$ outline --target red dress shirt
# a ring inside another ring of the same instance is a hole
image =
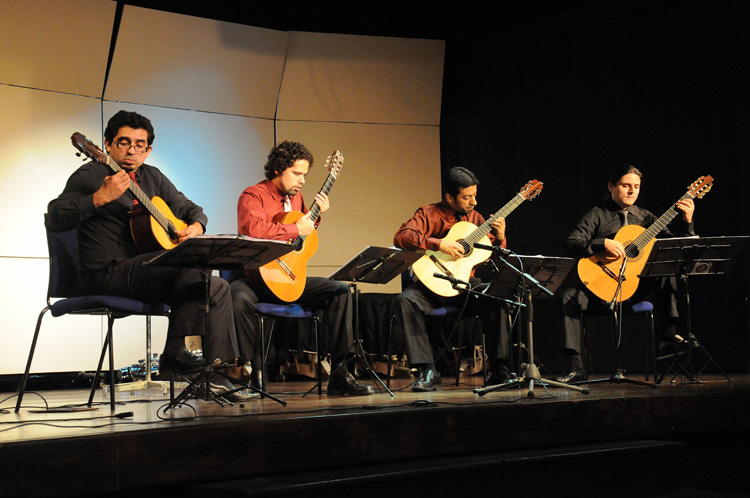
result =
[[[446,201],[421,207],[417,210],[412,218],[403,224],[394,236],[394,245],[404,250],[427,250],[438,251],[441,241],[452,227],[457,223],[456,212]],[[474,209],[466,215],[465,220],[480,227],[485,221],[484,217]],[[496,241],[494,234],[491,232],[487,235],[493,245]],[[507,238],[500,243],[500,247],[507,247]]]
[[[299,234],[296,224],[283,224],[272,221],[275,215],[284,210],[284,194],[269,179],[246,188],[240,196],[238,203],[238,233],[247,236],[264,239],[287,241],[294,241]],[[291,197],[292,211],[307,212],[301,192]]]

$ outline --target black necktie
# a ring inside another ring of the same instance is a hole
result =
[[[626,210],[620,210],[619,213],[621,220],[621,225],[624,226],[628,225],[628,211]]]

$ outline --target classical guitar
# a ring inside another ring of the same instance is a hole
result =
[[[458,294],[458,290],[454,289],[451,282],[434,277],[434,273],[441,273],[467,282],[474,266],[487,260],[493,254],[488,250],[474,248],[475,243],[490,245],[487,235],[490,231],[492,223],[497,219],[506,217],[525,200],[531,200],[539,194],[543,187],[543,183],[537,180],[532,180],[527,183],[512,200],[490,217],[479,227],[469,222],[462,221],[455,224],[446,235],[443,240],[459,242],[463,246],[464,254],[459,258],[454,260],[448,255],[440,251],[427,250],[425,255],[415,262],[412,266],[414,273],[425,286],[433,292],[444,297],[450,297]]]
[[[577,268],[580,279],[591,292],[604,301],[613,301],[618,288],[620,276],[622,269],[624,278],[617,298],[617,302],[629,299],[636,292],[639,282],[639,276],[645,265],[655,241],[655,237],[672,221],[679,212],[674,205],[655,221],[650,227],[646,228],[636,225],[626,225],[619,229],[613,240],[622,242],[626,254],[626,258],[618,258],[608,257],[600,253],[579,260]],[[702,176],[689,186],[688,191],[678,200],[701,198],[711,189],[713,180],[712,176]]]
[[[279,299],[289,302],[297,300],[301,295],[305,287],[307,272],[307,262],[317,250],[318,244],[318,235],[315,229],[310,235],[300,236],[290,243],[294,246],[293,250],[281,257],[274,260],[259,268],[259,272],[266,285]],[[343,165],[344,158],[337,149],[327,158],[326,162],[329,172],[320,192],[328,195]],[[305,215],[299,211],[279,212],[273,219],[274,222],[285,224],[292,224]],[[311,220],[317,220],[320,210],[316,201],[309,209]]]
[[[137,247],[143,252],[160,249],[170,249],[179,244],[176,231],[183,230],[188,225],[174,215],[164,200],[157,196],[149,198],[131,178],[129,190],[139,203],[129,214],[130,218],[131,233]],[[106,154],[82,134],[77,132],[71,136],[72,144],[78,151],[90,159],[105,164],[115,173],[122,169],[119,164]]]

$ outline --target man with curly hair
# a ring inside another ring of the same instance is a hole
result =
[[[266,180],[243,190],[238,202],[238,233],[250,237],[291,242],[299,237],[311,234],[319,220],[312,220],[300,191],[305,182],[305,178],[314,161],[313,156],[303,144],[297,142],[285,141],[271,149],[265,168]],[[320,277],[307,277],[303,293],[294,303],[325,310],[327,329],[327,347],[333,361],[326,394],[366,395],[374,393],[373,387],[359,384],[349,371],[346,362],[353,339],[352,322],[352,300],[348,287],[345,283]],[[259,302],[284,303],[268,288],[257,271],[234,271],[230,280],[237,333],[242,359],[251,362],[253,369],[253,384],[262,387],[259,371],[261,349],[258,345],[258,334],[253,314]],[[293,223],[283,223],[273,219],[282,211],[298,211],[306,214]],[[321,214],[329,209],[329,201],[327,195],[319,193],[314,197]]]

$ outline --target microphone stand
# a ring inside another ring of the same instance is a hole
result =
[[[447,351],[451,348],[450,342],[455,332],[456,328],[461,321],[465,312],[468,301],[472,295],[477,298],[490,298],[499,302],[525,308],[526,304],[502,298],[498,296],[489,295],[479,291],[472,289],[470,283],[459,279],[438,273],[434,273],[434,277],[450,281],[452,285],[452,288],[460,292],[466,292],[466,298],[463,305],[445,342],[443,349],[440,354],[435,360],[437,362],[441,357],[445,357],[446,361],[449,359],[445,356]],[[459,335],[459,348],[462,341]],[[456,385],[460,384],[457,376],[456,381]],[[461,366],[458,364],[457,369]]]
[[[622,284],[625,279],[625,271],[628,258],[626,255],[623,260],[618,278],[618,284],[613,297],[608,306],[609,310],[612,314],[613,339],[614,351],[614,360],[615,364],[613,374],[608,378],[581,381],[574,384],[579,385],[606,382],[619,384],[626,383],[657,388],[658,384],[632,379],[625,378],[625,371],[619,368],[618,352],[621,338],[622,338],[622,314],[623,306],[621,298],[618,302],[618,297],[621,296]]]
[[[528,384],[528,390],[527,397],[534,398],[534,383],[544,386],[548,385],[580,392],[584,394],[589,394],[589,388],[559,382],[542,378],[539,370],[535,363],[534,356],[533,327],[533,311],[532,288],[523,283],[528,282],[549,295],[554,295],[551,291],[542,285],[535,278],[512,265],[498,253],[498,259],[520,276],[519,290],[523,293],[527,315],[527,328],[529,351],[529,364],[521,365],[524,370],[522,377],[511,379],[506,383],[474,389],[473,392],[481,396],[504,388]]]

